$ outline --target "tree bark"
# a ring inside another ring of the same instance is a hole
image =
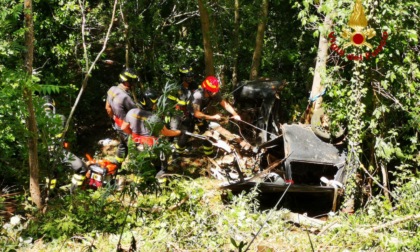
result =
[[[322,73],[325,73],[326,67],[326,63],[328,59],[328,45],[327,34],[320,33],[319,43],[318,47],[317,58],[315,69],[313,82],[310,97],[311,101],[316,97],[322,93],[324,89],[322,82]],[[324,31],[329,32],[332,27],[332,21],[328,15],[326,15],[323,23],[324,27]],[[313,109],[315,110],[321,107],[322,101],[322,96],[319,96],[313,103]]]
[[[209,15],[207,11],[206,7],[203,2],[203,0],[198,0],[198,1],[200,16],[201,25],[203,37],[204,56],[205,66],[205,72],[206,76],[214,75],[215,74],[213,58],[213,53],[211,40],[210,35],[210,26]]]
[[[240,28],[239,20],[240,16],[239,9],[239,0],[235,0],[234,15],[234,35],[233,33],[234,40],[234,56],[233,54],[234,59],[232,77],[232,83],[234,89],[237,86],[238,80],[238,61],[239,41],[239,26]]]
[[[29,132],[28,144],[29,154],[30,185],[30,192],[32,200],[40,210],[42,207],[42,201],[39,184],[39,165],[37,145],[38,137],[38,132],[32,98],[32,90],[25,84],[23,92],[23,97],[28,110],[28,116],[26,119],[26,125]],[[33,23],[32,0],[24,0],[24,21],[26,30],[25,31],[25,45],[27,51],[25,57],[25,70],[27,73],[27,77],[30,85],[32,76],[33,66],[34,42],[34,28]]]
[[[382,186],[388,190],[384,190],[384,195],[388,201],[391,201],[391,198],[389,192],[390,191],[389,184],[388,170],[385,163],[381,160],[380,162],[379,160],[379,164],[381,168],[382,176]]]
[[[264,39],[264,35],[266,27],[267,20],[268,14],[268,0],[263,0],[262,4],[261,17],[258,27],[257,31],[256,42],[255,48],[252,61],[250,77],[250,80],[254,80],[258,78],[259,73],[259,69],[261,62],[262,52]]]
[[[129,52],[131,51],[131,47],[129,39],[129,24],[127,18],[126,20],[127,15],[125,15],[125,10],[123,7],[123,2],[120,7],[120,13],[124,26],[124,30],[125,48],[125,67],[128,68],[130,67],[130,56]]]

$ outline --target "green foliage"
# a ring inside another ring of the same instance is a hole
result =
[[[0,95],[2,102],[0,105],[0,150],[2,154],[0,158],[0,169],[3,171],[2,174],[4,181],[0,183],[9,182],[5,185],[11,185],[15,182],[19,185],[23,184],[27,176],[27,170],[24,159],[27,156],[26,153],[27,148],[25,139],[28,135],[25,125],[25,120],[27,113],[25,104],[21,98],[21,94],[22,72],[16,72],[5,69],[0,72],[0,78],[2,81],[0,84]]]
[[[419,62],[418,54],[417,35],[419,17],[410,13],[418,13],[419,3],[411,1],[405,2],[387,2],[363,1],[368,21],[368,26],[373,28],[378,32],[372,44],[378,45],[384,30],[389,34],[383,50],[374,59],[359,61],[349,60],[345,57],[339,57],[332,51],[327,71],[323,75],[323,82],[327,89],[325,100],[325,106],[331,108],[331,122],[347,125],[350,155],[348,161],[349,171],[357,171],[361,164],[369,169],[380,182],[383,178],[376,171],[384,167],[391,171],[395,171],[396,167],[402,165],[412,170],[419,165],[418,161],[419,151],[418,137],[419,132],[418,115],[418,104],[420,104],[420,93],[413,90],[419,90],[418,66]],[[353,9],[354,1],[323,1],[321,5],[312,5],[314,1],[304,1],[301,6],[300,2],[294,5],[300,9],[299,17],[305,27],[315,27],[322,33],[322,16],[317,19],[313,17],[314,13],[319,12],[332,15],[333,21],[333,31],[338,34],[348,26],[348,20]],[[358,48],[351,47],[346,49],[346,54],[352,53],[359,54],[368,49],[366,47]],[[360,182],[365,183],[367,175],[362,170]],[[339,46],[343,46],[344,41],[338,41]],[[326,34],[331,31],[325,31],[321,34]],[[396,178],[403,175],[395,174]]]
[[[405,180],[397,179],[399,185],[394,192],[396,197],[393,204],[379,196],[372,199],[368,207],[354,215],[336,217],[334,221],[341,223],[340,228],[329,231],[329,233],[319,238],[319,242],[324,246],[347,248],[357,251],[361,250],[376,251],[415,251],[419,249],[419,239],[418,214],[420,207],[418,200],[419,194],[420,182],[418,174],[412,174],[408,176],[404,174]],[[406,174],[403,167],[398,171]],[[347,237],[344,239],[335,239],[338,237]],[[377,228],[376,232],[371,230]],[[377,227],[383,226],[382,229]]]
[[[27,162],[28,152],[26,139],[29,135],[25,124],[27,116],[27,110],[26,105],[21,98],[23,83],[23,73],[19,71],[4,70],[1,74],[3,82],[0,85],[0,94],[3,102],[0,106],[0,128],[0,148],[2,155],[0,159],[0,168],[5,172],[2,172],[2,181],[5,185],[22,185],[26,184],[29,175]],[[40,169],[43,174],[47,173],[47,168],[51,168],[50,162],[50,158],[47,148],[51,145],[57,134],[61,133],[61,127],[62,121],[58,118],[48,118],[43,111],[42,105],[44,101],[36,95],[34,99],[34,104],[39,133],[40,166]],[[36,90],[38,86],[36,83],[30,87]]]
[[[380,33],[387,31],[389,35],[384,50],[373,59],[357,62],[340,57],[331,52],[327,68],[321,75],[327,91],[324,101],[331,114],[332,125],[345,124],[348,130],[348,170],[352,173],[346,188],[346,192],[361,199],[359,206],[362,210],[347,220],[342,228],[320,238],[318,244],[353,250],[418,250],[418,227],[413,220],[368,236],[354,231],[367,223],[371,226],[418,213],[418,175],[410,173],[420,166],[419,143],[420,124],[419,15],[419,1],[363,1],[370,26],[378,33],[371,41],[372,45],[378,45]],[[126,242],[131,231],[143,249],[152,251],[201,249],[211,251],[243,249],[263,222],[268,212],[257,212],[258,203],[253,194],[233,196],[229,205],[217,204],[220,192],[204,187],[205,182],[191,180],[184,177],[174,178],[164,185],[157,183],[154,175],[159,167],[160,152],[169,152],[169,143],[161,142],[158,146],[139,153],[131,144],[130,161],[125,169],[135,177],[122,194],[121,198],[112,196],[107,188],[94,192],[82,192],[52,199],[45,215],[37,215],[28,224],[28,230],[13,228],[1,233],[14,250],[19,244],[17,238],[23,235],[38,238],[45,234],[45,239],[54,242],[76,235],[84,235],[88,241],[91,234],[109,232],[111,239],[123,232],[122,241]],[[21,97],[23,88],[28,88],[38,94],[53,94],[61,114],[67,114],[73,104],[88,62],[92,61],[102,46],[104,35],[111,21],[112,1],[84,1],[87,57],[83,50],[80,26],[82,22],[79,1],[34,1],[35,39],[34,77],[28,82],[23,71],[24,33],[21,1],[0,0],[2,8],[0,12],[0,162],[2,181],[24,187],[28,184],[27,130],[24,123],[27,116],[27,109]],[[177,82],[178,66],[191,63],[200,83],[204,70],[201,28],[196,1],[127,1],[121,4],[122,13],[117,14],[105,53],[100,55],[101,61],[94,69],[74,119],[79,133],[85,138],[90,131],[94,137],[101,137],[95,127],[109,128],[103,108],[106,90],[118,79],[118,74],[126,63],[125,55],[126,41],[130,46],[128,63],[139,71],[144,85],[166,90],[172,84]],[[333,31],[338,35],[347,25],[355,0],[304,1],[271,1],[260,76],[286,80],[289,84],[281,95],[284,121],[296,122],[304,110],[312,81],[319,36],[328,34],[322,19],[329,13],[333,21]],[[225,77],[228,91],[232,66],[238,54],[239,81],[248,78],[259,15],[259,1],[240,1],[239,45],[235,45],[233,1],[217,1],[208,6],[213,21],[211,34],[217,75]],[[261,236],[261,241],[265,240],[274,244],[279,241],[294,247],[298,251],[308,250],[309,246],[294,238],[287,224],[279,220],[283,212],[278,211]],[[43,176],[54,166],[49,152],[48,147],[54,138],[41,127],[40,132],[40,165]],[[379,183],[384,179],[379,171],[385,168],[390,172],[392,203],[380,195],[381,189],[360,168],[362,164]],[[40,125],[58,126],[58,121],[44,119],[42,113],[37,113],[37,120]],[[172,109],[163,97],[159,102],[158,114],[163,115]],[[101,244],[96,244],[100,251],[116,247],[105,235]],[[356,54],[366,49],[349,47],[346,52]],[[35,110],[40,111],[40,101],[35,97]],[[128,24],[128,36],[126,40],[124,21]],[[158,131],[163,125],[150,124]],[[115,63],[109,66],[105,60],[110,60]],[[343,39],[338,38],[338,43],[342,46]],[[372,188],[368,193],[361,188]]]
[[[112,188],[104,188],[97,191],[80,191],[72,195],[66,195],[50,201],[49,206],[50,210],[45,214],[40,214],[28,223],[28,227],[23,236],[37,237],[45,235],[44,238],[49,240],[53,239],[70,237],[78,233],[111,232],[115,231],[125,223],[132,224],[136,217],[127,217],[123,207],[110,193]]]
[[[20,23],[19,18],[21,14],[23,9],[23,5],[18,3],[20,1],[13,1],[1,0],[0,3],[4,7],[0,15],[0,34],[1,38],[0,47],[0,71],[5,67],[15,68],[20,64],[16,64],[16,61],[22,64],[21,54],[24,50],[23,45],[23,24]]]

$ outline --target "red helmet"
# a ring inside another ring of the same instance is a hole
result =
[[[212,76],[208,76],[201,84],[202,88],[208,91],[213,93],[217,93],[218,92],[220,88],[219,85],[219,81],[216,77]]]

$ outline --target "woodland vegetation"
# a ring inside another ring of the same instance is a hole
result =
[[[125,251],[225,251],[420,251],[419,219],[420,205],[420,182],[418,168],[420,164],[420,42],[420,3],[415,0],[400,1],[352,0],[304,0],[300,1],[272,0],[245,1],[203,0],[193,1],[43,0],[0,0],[0,110],[0,205],[1,217],[0,246],[3,251]],[[147,171],[142,155],[135,156],[128,169],[136,170],[141,177],[123,192],[116,192],[111,188],[46,195],[44,178],[54,171],[66,178],[66,170],[51,162],[47,150],[53,134],[41,126],[47,123],[41,116],[42,96],[48,94],[54,98],[57,111],[67,117],[66,127],[62,135],[71,145],[75,155],[95,154],[98,140],[115,135],[104,108],[106,92],[110,86],[117,82],[120,71],[128,66],[137,70],[141,78],[141,87],[151,86],[161,90],[178,82],[178,67],[186,64],[193,66],[198,82],[212,73],[221,79],[223,96],[231,100],[231,93],[242,81],[266,78],[284,81],[288,84],[281,94],[282,109],[281,116],[282,123],[304,123],[307,109],[318,106],[328,109],[332,125],[346,125],[348,154],[346,168],[352,176],[346,182],[345,202],[352,202],[353,215],[339,211],[331,214],[317,225],[291,222],[288,209],[261,209],[256,192],[237,195],[217,190],[216,182],[205,177],[182,176],[163,187],[156,183]],[[377,33],[365,41],[373,47],[346,45],[346,30],[372,28]],[[362,4],[367,21],[367,27],[352,25],[349,21],[357,3]],[[370,59],[366,58],[366,52],[371,52]]]

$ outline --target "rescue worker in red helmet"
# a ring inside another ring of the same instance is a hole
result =
[[[198,127],[200,131],[200,133],[204,133],[208,128],[208,121],[218,121],[222,119],[222,115],[218,114],[211,115],[207,114],[206,109],[211,103],[217,103],[221,105],[224,109],[232,115],[232,118],[239,121],[241,118],[232,106],[224,99],[222,97],[220,93],[220,82],[216,77],[212,76],[208,76],[202,83],[200,88],[194,91],[192,98],[190,107]],[[211,143],[207,141],[204,141],[203,146],[203,153],[208,156],[213,154],[213,147]],[[182,145],[187,143],[178,143]]]
[[[124,133],[123,124],[124,120],[127,113],[130,109],[136,108],[136,105],[133,98],[132,99],[131,91],[134,91],[135,85],[138,81],[139,77],[132,68],[126,68],[120,73],[119,78],[119,84],[110,88],[107,93],[107,96],[105,108],[109,117],[113,120],[113,127],[117,132],[120,139],[120,143],[118,146],[117,153],[115,159],[115,161],[118,167],[121,167],[121,165],[128,153],[128,148],[127,144],[128,138],[128,134]]]
[[[194,80],[194,73],[192,67],[188,66],[181,66],[178,71],[179,71],[180,79],[179,89],[175,90],[176,94],[175,93],[168,96],[168,99],[174,102],[176,110],[181,111],[181,113],[179,114],[172,115],[164,119],[170,122],[170,128],[173,130],[177,129],[180,130],[194,131],[194,122],[192,114],[189,110],[188,107],[191,101],[192,94],[196,90],[198,86]],[[179,139],[187,136],[182,134],[178,140],[174,145],[175,147],[175,155],[183,154],[185,150],[185,147],[181,147],[177,142],[181,141],[182,142],[187,140],[185,139]]]
[[[140,103],[138,108],[131,109],[127,114],[125,118],[125,123],[128,127],[124,127],[124,131],[128,134],[130,134],[138,149],[143,150],[145,145],[151,147],[156,143],[161,135],[168,137],[175,137],[184,133],[180,130],[174,130],[168,129],[168,125],[163,124],[162,120],[158,118],[154,111],[156,110],[158,100],[160,96],[156,90],[148,88],[140,96],[139,101]],[[166,172],[167,164],[167,155],[162,152],[159,155],[160,160],[153,160],[155,164],[160,161],[160,170],[157,175],[157,177],[161,176]]]

